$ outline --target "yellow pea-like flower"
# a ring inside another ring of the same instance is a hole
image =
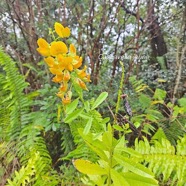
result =
[[[37,50],[41,55],[46,57],[49,56],[50,56],[50,46],[48,42],[44,39],[43,38],[39,38],[37,41],[37,43],[39,47],[38,46]]]
[[[76,69],[80,67],[81,67],[82,63],[82,57],[76,56],[75,57],[73,61],[73,65],[74,69]]]
[[[79,70],[77,69],[78,78],[79,77],[82,79],[87,76],[86,72],[85,72],[87,68],[85,65],[84,68],[81,70]]]
[[[68,83],[66,82],[62,82],[60,88],[59,87],[60,92],[66,92],[68,88]]]
[[[70,44],[69,51],[71,54],[75,54],[76,56],[76,49],[74,45],[75,44]]]
[[[52,56],[56,56],[60,54],[66,54],[68,51],[67,47],[65,43],[61,41],[55,41],[51,43],[50,52]]]
[[[62,71],[58,69],[54,68],[49,68],[50,72],[55,75],[62,75]]]
[[[64,97],[62,99],[62,103],[65,104],[69,104],[71,102],[72,92],[70,91],[68,91]]]
[[[57,57],[59,65],[59,68],[62,70],[67,69],[65,70],[72,71],[73,71],[73,67],[72,62],[73,58],[68,56],[66,57],[60,54],[57,56]]]
[[[64,75],[63,80],[66,81],[66,82],[70,80],[70,74],[68,70],[64,70]]]
[[[54,26],[54,28],[59,37],[63,38],[71,36],[70,35],[70,29],[67,27],[65,27],[61,24],[57,22],[56,22]]]
[[[80,87],[85,90],[88,90],[85,83],[81,80],[82,79],[77,78],[77,82]]]
[[[55,59],[54,58],[50,56],[51,57],[44,58],[44,60],[47,64],[49,67],[53,67],[55,64]]]
[[[62,82],[63,80],[63,75],[62,74],[60,75],[56,75],[52,80],[53,82],[58,83]]]

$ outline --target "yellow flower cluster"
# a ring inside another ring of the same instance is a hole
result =
[[[86,67],[85,65],[83,69],[79,69],[82,65],[82,57],[76,55],[76,49],[74,45],[70,43],[69,49],[67,46],[64,42],[57,40],[62,38],[66,38],[70,36],[70,29],[57,22],[56,22],[54,26],[54,31],[58,36],[59,37],[50,43],[49,43],[44,39],[43,38],[39,38],[37,42],[39,47],[38,46],[37,50],[43,57],[44,55],[44,60],[48,66],[51,73],[54,75],[53,82],[58,83],[60,84],[59,93],[58,91],[57,96],[61,98],[63,104],[67,104],[71,102],[72,92],[71,93],[71,88],[67,88],[69,87],[69,83],[71,80],[71,76],[72,72],[75,72],[75,81],[82,89],[87,90],[87,88],[85,82],[90,82],[90,75],[86,73]]]

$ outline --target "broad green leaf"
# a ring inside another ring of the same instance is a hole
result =
[[[79,159],[75,160],[74,159],[73,163],[75,167],[79,172],[89,175],[103,175],[107,174],[107,170],[101,167],[97,164],[95,164],[87,160]]]
[[[79,98],[76,99],[71,103],[66,106],[66,114],[68,115],[74,111],[77,107],[79,100]]]
[[[103,160],[108,161],[108,157],[106,155],[104,151],[106,150],[106,148],[104,144],[101,140],[96,139],[95,135],[94,137],[90,132],[89,135],[87,135],[83,134],[83,130],[82,129],[78,129],[78,131],[81,136],[84,140],[87,145]],[[101,133],[99,136],[102,135]]]
[[[115,124],[114,126],[113,124],[113,128],[117,130],[118,131],[124,132],[123,131],[125,130],[120,126]]]
[[[114,149],[114,155],[117,154],[122,154],[120,153],[125,152],[128,154],[125,155],[129,154],[133,157],[141,158],[141,154],[134,150],[134,149],[126,147],[126,142],[124,137],[120,138],[120,139]]]
[[[76,110],[67,116],[64,120],[65,123],[69,123],[73,121],[75,119],[81,114],[84,109],[83,107],[82,109],[80,109]]]
[[[107,92],[102,92],[95,101],[91,109],[92,110],[96,108],[107,98],[108,94]]]
[[[186,98],[180,98],[182,99],[178,99],[178,102],[181,107],[186,107]]]
[[[119,164],[123,166],[130,171],[137,174],[145,177],[152,178],[153,176],[153,174],[149,169],[142,165],[138,163],[137,163],[131,159],[121,156],[123,155],[115,154],[114,158]]]
[[[161,89],[157,88],[155,91],[153,98],[156,99],[160,100],[164,100],[166,96],[166,91]]]
[[[85,127],[83,132],[85,135],[88,134],[92,125],[93,118],[89,118],[89,119]]]
[[[107,151],[110,151],[112,148],[114,144],[113,143],[114,139],[115,140],[112,135],[112,132],[110,135],[109,131],[105,131],[107,132],[104,132],[102,139],[102,142],[105,146]]]
[[[158,140],[160,142],[162,138],[167,139],[167,138],[162,128],[160,127],[154,135],[153,134],[152,140]]]
[[[91,102],[88,101],[84,102],[84,106],[86,111],[89,112],[90,108],[90,103]]]
[[[116,170],[112,169],[111,170],[111,178],[113,182],[113,186],[130,186],[130,185],[125,179],[122,174],[117,172]]]
[[[149,178],[141,176],[140,175],[129,172],[125,173],[124,172],[124,177],[127,182],[128,182],[130,186],[158,186],[158,181],[153,178]]]
[[[84,118],[82,119],[87,119],[87,120],[91,117],[90,114],[83,112],[80,114],[80,117]]]

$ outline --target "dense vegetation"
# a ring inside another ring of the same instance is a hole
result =
[[[41,186],[74,185],[152,186],[159,185],[165,186],[169,185],[182,186],[186,184],[186,62],[186,41],[186,6],[185,1],[155,1],[151,0],[121,1],[98,1],[93,0],[77,1],[60,0],[50,1],[33,0],[27,1],[17,0],[13,1],[3,0],[0,4],[0,29],[1,33],[0,38],[0,130],[0,185],[18,186],[27,185]]]

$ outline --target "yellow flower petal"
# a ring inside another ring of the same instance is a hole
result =
[[[66,92],[68,88],[68,84],[66,82],[62,82],[60,87],[60,91],[65,92]]]
[[[74,62],[73,60],[73,65],[74,69],[75,69],[79,68],[82,64],[82,57],[76,56]]]
[[[66,105],[67,104],[71,103],[71,98],[62,98],[62,103]]]
[[[62,73],[61,75],[56,75],[52,80],[53,82],[58,83],[62,82],[63,78],[63,77]]]
[[[85,83],[80,79],[78,77],[77,81],[78,85],[83,89],[86,90],[88,90]]]
[[[83,78],[83,80],[87,82],[91,82],[90,78],[90,74],[87,74],[86,77]]]
[[[44,39],[43,38],[39,38],[37,41],[38,46],[41,48],[48,48],[49,46],[48,42]]]
[[[37,50],[41,55],[46,57],[49,56],[50,56],[50,50],[48,49],[41,48],[37,48]]]
[[[67,27],[64,28],[63,25],[57,22],[56,22],[54,26],[56,32],[59,36],[60,37],[64,38],[65,37],[69,37],[70,35],[70,29]]]
[[[73,66],[74,65],[71,64],[67,65],[66,69],[71,72],[72,70],[73,72]]]
[[[70,44],[70,48],[69,49],[70,53],[76,54],[76,49],[74,45],[75,44]]]
[[[74,59],[71,57],[64,57],[63,55],[59,54],[57,57],[59,64],[59,68],[63,70],[64,69],[69,70],[67,71],[72,71],[73,69],[72,60]]]
[[[49,67],[53,67],[55,63],[54,59],[55,60],[53,57],[46,57],[48,58],[44,58],[44,60],[47,64]]]
[[[55,41],[51,43],[51,45],[50,52],[52,56],[57,56],[59,54],[66,54],[68,51],[67,47],[65,43],[61,41],[56,41],[58,42]]]
[[[39,38],[37,41],[37,45],[38,43],[39,48],[37,48],[37,51],[43,56],[50,56],[50,46],[45,39]]]
[[[54,68],[49,68],[50,72],[55,75],[62,75],[62,71],[58,69]]]
[[[58,92],[56,95],[62,99],[63,98],[65,93],[63,92]]]
[[[64,29],[63,25],[57,22],[56,22],[54,26],[55,32],[61,37],[63,37],[62,30]]]
[[[72,92],[70,91],[69,90],[66,94],[66,96],[62,98],[62,103],[65,104],[69,104],[71,102]]]
[[[64,70],[64,75],[63,80],[65,81],[69,81],[70,79],[70,74],[68,70]]]
[[[78,74],[77,72],[78,76],[79,77],[82,79],[87,76],[86,72],[85,72],[87,68],[85,65],[84,68],[81,70],[77,70]]]
[[[65,27],[63,31],[63,37],[69,37],[70,35],[70,29],[67,27]]]

